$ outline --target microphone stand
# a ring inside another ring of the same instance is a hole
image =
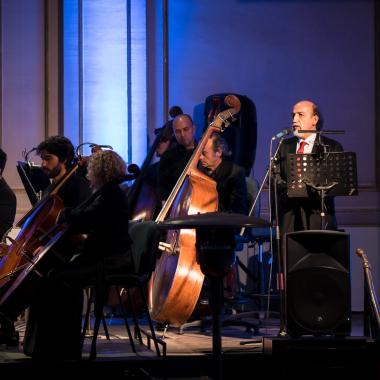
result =
[[[271,178],[273,174],[273,162],[275,161],[281,145],[285,137],[281,137],[278,144],[274,155],[272,155],[272,143],[277,137],[272,137],[270,148],[270,163],[263,180],[262,181],[255,199],[249,211],[248,216],[250,216],[254,213],[255,207],[262,192],[264,186],[269,177],[268,193],[269,191],[269,205],[270,227],[270,246],[272,254],[273,252],[273,242],[272,235],[273,228],[275,228],[276,234],[276,247],[278,259],[278,277],[277,281],[280,299],[280,330],[279,335],[283,336],[286,335],[286,318],[285,313],[284,282],[284,276],[280,241],[281,241],[279,224],[278,219],[277,181],[275,181],[274,191],[275,213],[275,221],[276,225],[274,227],[273,224],[271,202],[271,198],[270,194],[271,190]],[[269,290],[268,288],[267,316],[268,318],[269,310]],[[243,227],[240,232],[240,236],[243,236],[246,227]]]
[[[279,223],[278,200],[277,182],[277,178],[275,175],[274,180],[274,199],[275,215],[276,247],[278,263],[277,283],[277,287],[279,292],[280,302],[280,325],[279,336],[286,336],[286,324],[285,301],[285,281],[283,260],[283,256],[281,248],[281,239]],[[271,181],[274,173],[273,172],[274,167],[273,164],[276,159],[277,155],[282,144],[284,138],[282,137],[279,141],[275,152],[273,156],[271,156],[270,162],[270,166],[268,170],[268,176],[270,173],[269,182],[269,191],[271,191]],[[271,219],[272,219],[271,197],[269,196],[270,211]],[[273,253],[273,244],[271,247]]]
[[[332,182],[331,184],[319,185],[309,181],[302,181],[308,186],[309,186],[315,190],[320,194],[321,202],[320,201],[321,213],[320,212],[321,220],[321,230],[326,230],[327,226],[325,217],[326,215],[324,211],[324,205],[326,194],[329,190],[331,190],[334,186],[338,185],[338,182]],[[344,134],[345,132],[341,130],[302,130],[302,129],[297,132],[300,133],[312,133],[317,135],[315,141],[317,145],[318,149],[318,153],[320,157],[324,159],[328,154],[328,146],[322,143],[321,136],[323,134]]]

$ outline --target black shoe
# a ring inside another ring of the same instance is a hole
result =
[[[5,345],[14,347],[19,345],[19,334],[17,331],[13,331],[15,332],[9,333],[0,332],[0,344],[5,344]]]

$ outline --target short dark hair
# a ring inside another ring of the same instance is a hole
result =
[[[74,149],[73,145],[69,139],[63,136],[51,136],[42,142],[38,145],[36,150],[39,155],[45,150],[49,153],[56,155],[59,159],[59,161],[66,164],[66,166],[70,166],[74,158]]]
[[[173,118],[177,116],[178,115],[183,114],[183,112],[181,108],[181,107],[174,105],[176,106],[172,106],[169,111],[169,115]]]
[[[5,167],[5,166],[7,159],[7,155],[0,147],[0,175],[2,174]]]
[[[323,126],[324,121],[323,116],[318,105],[314,103],[313,104],[313,114],[318,116],[318,121],[316,125],[317,130],[321,130]]]
[[[216,132],[211,135],[212,143],[212,147],[214,152],[215,152],[219,149],[221,149],[222,153],[222,157],[228,157],[232,154],[225,139],[218,133],[217,134]]]

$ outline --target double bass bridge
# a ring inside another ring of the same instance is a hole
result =
[[[174,255],[178,255],[180,252],[179,248],[177,244],[175,244],[164,242],[159,242],[159,250],[168,254]]]

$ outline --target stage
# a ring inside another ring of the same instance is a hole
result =
[[[305,336],[298,338],[278,337],[279,321],[275,319],[260,320],[252,318],[251,323],[259,323],[259,335],[254,335],[253,331],[240,326],[228,326],[222,328],[222,379],[243,379],[264,378],[268,379],[276,377],[297,379],[324,378],[341,378],[355,375],[359,378],[374,379],[380,378],[380,349],[379,342],[363,337],[362,314],[354,314],[351,337],[339,338],[331,336]],[[214,363],[212,352],[212,330],[207,322],[203,332],[200,327],[191,327],[184,329],[183,334],[179,334],[179,329],[169,328],[165,335],[166,356],[157,357],[154,351],[136,342],[137,353],[132,352],[122,320],[117,318],[108,318],[107,322],[111,340],[107,340],[102,330],[97,343],[98,356],[95,361],[88,361],[90,337],[86,338],[82,361],[58,361],[53,362],[35,361],[22,354],[22,346],[16,347],[0,346],[0,373],[17,377],[27,375],[40,378],[56,378],[62,376],[73,376],[77,377],[104,376],[113,379],[118,378],[151,379],[200,378],[204,379],[213,378]],[[17,321],[17,328],[22,339],[25,325],[24,321]],[[60,343],[54,339],[54,332],[52,332],[51,350]],[[157,331],[158,336],[162,338],[162,331]]]

